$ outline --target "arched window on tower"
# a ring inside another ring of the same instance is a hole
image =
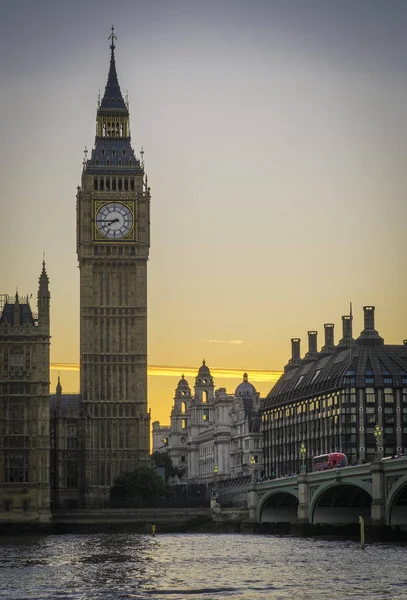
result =
[[[122,189],[122,178],[119,178],[118,183],[118,188],[120,192]]]
[[[106,178],[106,183],[105,181],[106,189],[106,190],[110,190],[110,178]]]
[[[113,178],[112,181],[112,190],[115,191],[116,191],[116,178]]]
[[[110,137],[111,135],[111,124],[109,121],[107,124],[107,137]]]
[[[98,189],[98,181],[96,177],[94,180],[94,190],[97,191]]]
[[[128,179],[126,178],[125,177],[124,184],[125,191],[128,191],[129,188],[128,183]]]
[[[103,123],[102,126],[102,133],[103,137],[106,137],[106,123]]]
[[[104,190],[104,180],[102,177],[100,180],[100,190]]]
[[[203,403],[207,403],[208,399],[208,392],[205,390],[203,390],[202,393],[202,401]]]
[[[131,179],[130,184],[131,191],[134,191],[135,187],[134,183],[134,179]]]
[[[181,413],[184,414],[186,413],[186,402],[181,402]]]
[[[121,122],[120,127],[120,137],[123,137],[123,125]]]

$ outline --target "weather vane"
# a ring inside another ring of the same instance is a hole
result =
[[[110,40],[111,38],[111,42],[110,49],[113,51],[115,47],[115,43],[114,45],[115,40],[117,40],[117,37],[114,32],[114,26],[112,25],[111,29],[111,33],[108,39]]]

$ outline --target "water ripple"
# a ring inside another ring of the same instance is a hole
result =
[[[363,553],[357,543],[306,539],[282,538],[274,536],[189,534],[152,536],[132,534],[96,534],[34,537],[0,538],[0,566],[1,572],[0,600],[204,600],[222,598],[241,600],[401,600],[407,599],[405,570],[407,547],[379,545],[367,546]]]

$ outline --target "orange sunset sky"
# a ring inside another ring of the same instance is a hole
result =
[[[245,372],[264,397],[290,358],[290,337],[302,338],[302,355],[307,351],[307,330],[319,331],[318,346],[323,346],[323,323],[334,322],[336,343],[341,337],[341,318],[353,303],[355,336],[363,329],[363,305],[376,305],[376,327],[387,343],[398,344],[407,336],[407,240],[406,231],[407,81],[407,2],[359,0],[354,3],[292,0],[123,1],[119,4],[105,1],[38,2],[9,2],[2,15],[3,32],[0,38],[1,89],[0,104],[0,200],[3,211],[0,258],[1,294],[32,294],[33,310],[44,251],[51,288],[51,387],[54,391],[59,370],[64,391],[78,392],[79,332],[79,279],[75,243],[75,199],[85,145],[93,147],[98,90],[104,91],[109,65],[109,32],[113,22],[117,36],[116,64],[123,95],[129,94],[132,142],[138,156],[142,145],[151,193],[151,245],[148,276],[148,320],[149,402],[153,419],[168,423],[175,388],[183,371],[191,387],[203,357],[211,369],[216,385],[232,393]]]

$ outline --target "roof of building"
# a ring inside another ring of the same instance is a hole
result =
[[[190,389],[189,385],[187,380],[185,378],[183,373],[182,376],[178,383],[177,388],[181,388],[183,389],[187,388]]]
[[[92,150],[90,158],[87,162],[87,171],[90,168],[99,174],[106,173],[114,169],[115,173],[119,170],[121,175],[129,175],[142,171],[140,162],[136,157],[129,138],[97,138],[95,146]]]
[[[59,416],[62,417],[67,416],[80,417],[80,410],[81,398],[80,394],[61,394],[59,400],[58,408],[59,410]],[[57,399],[60,394],[50,394],[50,407],[51,411],[55,411],[57,406]]]
[[[206,363],[205,359],[203,359],[202,364],[199,369],[197,374],[202,376],[205,375],[210,375],[210,371]]]
[[[15,322],[15,311],[16,303],[17,301],[18,307],[19,317],[19,321],[21,325],[26,324],[34,325],[35,323],[31,309],[27,299],[26,301],[22,303],[19,301],[18,294],[16,294],[16,298],[16,302],[12,303],[8,299],[4,305],[3,310],[0,317],[0,323],[7,323],[14,326]]]
[[[373,323],[365,322],[365,327],[358,339],[351,343],[347,347],[340,343],[336,348],[335,353],[326,355],[323,351],[318,354],[315,360],[311,361],[298,359],[288,364],[285,371],[265,399],[262,408],[266,409],[292,401],[308,398],[320,393],[324,393],[348,387],[395,387],[407,384],[407,341],[402,345],[385,345],[383,340],[374,328]],[[368,314],[368,318],[372,319],[372,315]],[[364,307],[371,309],[375,307]]]
[[[100,106],[100,110],[103,111],[119,110],[122,112],[128,112],[127,107],[121,93],[116,70],[114,50],[115,48],[114,40],[116,39],[113,28],[111,36],[112,42],[110,46],[111,51],[109,72],[104,94]]]
[[[257,393],[255,387],[248,381],[248,377],[247,373],[244,373],[243,380],[243,382],[238,385],[235,391],[235,396],[238,397],[250,397],[256,394]]]

